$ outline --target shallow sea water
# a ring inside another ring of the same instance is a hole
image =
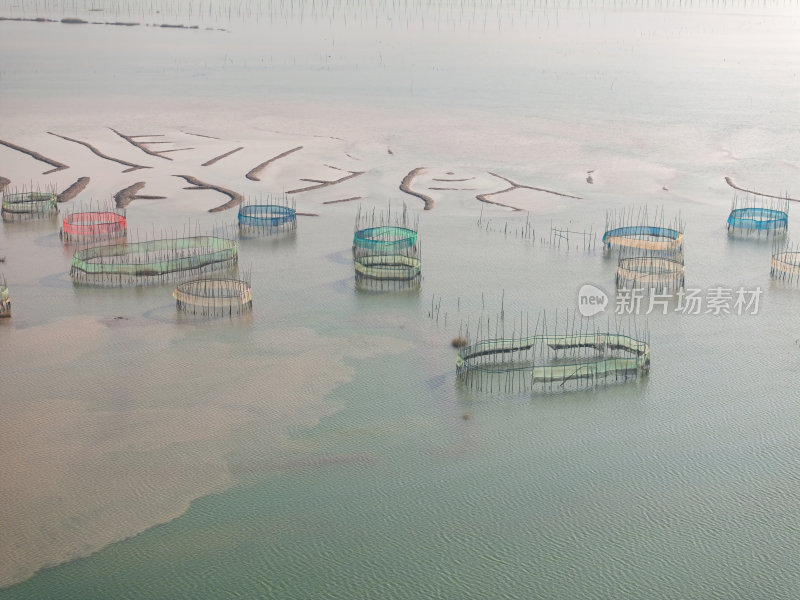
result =
[[[557,10],[545,4],[484,2],[465,5],[413,3],[382,11],[371,3],[299,10],[292,4],[210,4],[196,15],[179,3],[138,10],[146,21],[198,23],[198,30],[0,22],[0,110],[0,138],[49,153],[74,167],[53,177],[63,186],[87,171],[95,200],[142,178],[152,190],[170,190],[169,202],[136,201],[127,209],[132,228],[147,231],[230,226],[235,213],[207,214],[218,199],[181,191],[170,176],[216,154],[218,146],[202,146],[153,171],[122,175],[94,157],[49,138],[47,130],[87,139],[132,160],[145,158],[113,140],[109,125],[137,133],[204,132],[272,155],[300,144],[314,157],[302,166],[288,162],[261,184],[244,182],[245,159],[218,163],[217,180],[253,194],[286,189],[312,162],[368,171],[345,188],[297,195],[298,210],[321,215],[301,218],[293,236],[240,242],[240,269],[252,271],[254,311],[242,319],[197,320],[176,314],[170,285],[118,290],[73,285],[68,275],[71,253],[57,238],[58,221],[0,224],[0,250],[14,299],[14,317],[0,324],[2,400],[0,504],[2,598],[794,598],[799,587],[798,495],[797,288],[769,280],[770,241],[730,237],[724,226],[732,195],[725,176],[748,188],[797,197],[800,64],[791,49],[800,29],[800,12],[790,3],[692,3],[589,5]],[[496,318],[502,304],[509,329],[546,311],[549,319],[573,317],[580,285],[593,283],[613,296],[615,260],[602,252],[546,245],[551,225],[602,233],[606,210],[637,204],[681,215],[686,224],[686,286],[706,291],[717,286],[763,290],[757,315],[648,315],[652,371],[639,382],[571,393],[486,394],[457,384],[452,340],[462,323]],[[424,276],[420,292],[375,295],[354,290],[350,247],[356,203],[321,204],[353,194],[378,211],[405,202],[419,221]],[[475,178],[482,192],[504,189],[487,171],[524,183],[583,197],[579,200],[521,192],[494,197],[529,209],[537,240],[514,236],[529,216],[475,201],[477,191],[441,192],[431,212],[396,188],[404,175],[418,165]],[[40,178],[43,167],[0,146],[0,174],[20,182]],[[106,8],[122,21],[127,3]],[[30,34],[54,33],[32,45]],[[799,225],[792,205],[789,231]],[[48,7],[60,18],[73,10]]]

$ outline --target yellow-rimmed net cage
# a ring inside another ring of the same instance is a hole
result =
[[[252,307],[252,289],[249,281],[240,279],[207,277],[194,279],[178,284],[173,293],[176,303],[177,309],[185,313],[204,316],[232,316],[251,311]]]

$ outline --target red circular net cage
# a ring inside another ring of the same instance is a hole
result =
[[[99,211],[97,212],[90,212],[74,213],[64,218],[62,225],[62,235],[68,238],[112,238],[124,235],[127,227],[126,216],[110,211]]]

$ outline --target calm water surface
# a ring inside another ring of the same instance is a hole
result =
[[[424,279],[419,293],[373,294],[354,291],[350,246],[356,205],[299,205],[322,216],[301,218],[297,233],[279,240],[243,240],[239,267],[252,271],[254,311],[243,319],[204,321],[176,316],[170,286],[117,290],[74,286],[67,275],[71,254],[58,239],[56,221],[0,225],[0,250],[15,302],[14,319],[0,324],[4,425],[0,427],[11,462],[0,485],[7,584],[1,598],[795,598],[800,584],[795,565],[799,550],[798,290],[769,280],[770,241],[730,238],[723,225],[732,199],[725,175],[752,189],[798,197],[799,11],[793,3],[624,3],[556,9],[546,3],[414,3],[383,10],[372,4],[325,5],[220,3],[144,5],[122,2],[107,6],[108,20],[196,24],[198,30],[0,22],[0,136],[34,148],[53,127],[99,136],[110,120],[143,134],[148,124],[253,139],[272,130],[340,138],[342,150],[362,159],[368,172],[357,184],[367,206],[408,205],[420,219]],[[551,319],[575,311],[579,286],[591,282],[612,294],[615,262],[603,252],[543,245],[551,225],[602,232],[606,209],[653,205],[686,221],[686,287],[762,289],[758,315],[649,315],[652,373],[636,383],[574,393],[491,395],[466,389],[455,381],[455,355],[449,343],[461,324],[505,311],[512,328],[545,310]],[[485,206],[483,217],[473,191],[449,195],[428,212],[396,189],[404,173],[419,165],[473,175],[494,171],[520,182],[582,196],[580,201],[546,196],[532,204],[536,242],[503,233],[521,227],[527,215]],[[188,214],[201,227],[221,227],[233,214],[211,215],[178,203],[132,205],[127,213],[134,227],[184,228]],[[0,3],[4,16],[90,16],[87,6]],[[63,496],[43,492],[53,481],[64,483]],[[429,316],[432,301],[440,305],[438,320]],[[792,205],[789,230],[799,226]]]

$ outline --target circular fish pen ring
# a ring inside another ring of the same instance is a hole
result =
[[[640,225],[615,228],[605,232],[601,241],[606,248],[617,246],[650,250],[673,250],[681,248],[683,243],[683,233],[675,229],[663,227]]]
[[[235,241],[214,236],[197,236],[188,238],[163,239],[132,243],[120,243],[91,246],[77,250],[73,256],[70,276],[78,282],[99,285],[145,285],[153,283],[162,283],[171,279],[183,278],[192,273],[199,273],[231,267],[238,262],[238,250]]]
[[[49,215],[58,212],[57,203],[57,194],[46,192],[20,192],[3,194],[1,209],[4,218],[11,217],[32,217]]]
[[[794,280],[800,278],[800,251],[785,251],[774,254],[771,258],[771,276],[778,278]]]
[[[787,230],[788,226],[788,214],[784,211],[769,208],[757,207],[747,207],[732,209],[726,222],[728,229],[745,229],[761,231]]]
[[[287,206],[271,204],[265,204],[263,205],[249,205],[241,206],[238,213],[238,222],[241,227],[263,230],[276,230],[285,231],[296,229],[297,225],[296,216],[296,210]]]
[[[355,260],[356,279],[362,278],[389,281],[402,281],[411,282],[421,277],[421,261],[417,258],[401,255],[383,255],[377,254],[362,256]]]
[[[634,256],[620,258],[617,266],[616,283],[618,287],[628,287],[628,284],[645,284],[649,286],[679,288],[683,286],[685,273],[684,263],[680,260],[670,258],[654,256]]]
[[[76,239],[111,239],[123,236],[127,230],[127,224],[126,217],[122,214],[110,211],[72,213],[63,219],[61,232],[62,238],[67,240]]]
[[[178,285],[173,293],[178,310],[206,316],[240,314],[252,310],[252,291],[251,286],[247,281],[223,278],[200,278],[184,282]]]
[[[355,232],[353,245],[354,251],[361,250],[367,250],[375,252],[393,252],[409,248],[413,248],[417,245],[418,233],[412,229],[396,226],[379,226],[359,230]]]

